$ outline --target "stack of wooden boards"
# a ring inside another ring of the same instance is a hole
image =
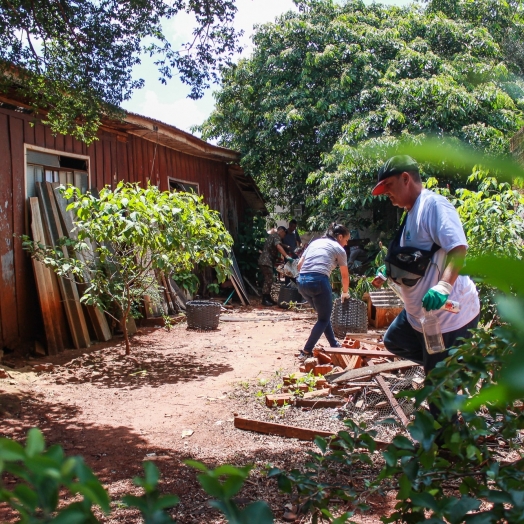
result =
[[[82,305],[79,300],[83,290],[75,282],[66,278],[57,277],[55,273],[40,262],[33,259],[33,266],[47,343],[47,353],[51,355],[56,354],[67,347],[86,348],[90,346],[92,338],[101,341],[107,341],[112,337],[105,315],[98,308]],[[73,222],[71,213],[66,210],[67,204],[57,190],[58,183],[41,182],[36,184],[37,197],[30,198],[31,228],[34,242],[59,248],[59,238],[72,237]],[[70,254],[66,248],[62,247],[64,257],[69,258]]]
[[[234,288],[240,300],[242,305],[246,306],[250,304],[246,288],[245,288],[242,276],[235,256],[233,252],[231,251],[232,270],[230,278]]]
[[[404,369],[418,367],[413,362],[396,358],[394,354],[386,350],[383,343],[366,334],[347,334],[342,344],[342,348],[327,348],[324,352],[338,364],[338,369],[334,368],[332,373],[326,378],[333,391],[339,391],[356,395],[369,379],[373,379],[383,392],[395,414],[404,425],[408,424],[409,420],[390,390],[382,375]]]

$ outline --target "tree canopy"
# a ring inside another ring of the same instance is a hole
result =
[[[399,143],[420,141],[427,136],[452,137],[487,152],[507,154],[509,137],[521,127],[524,102],[523,82],[520,78],[523,69],[521,5],[518,1],[486,0],[472,2],[457,0],[437,0],[404,8],[350,1],[339,4],[329,0],[297,0],[300,12],[283,14],[276,22],[259,27],[254,37],[255,49],[251,57],[225,69],[215,111],[201,128],[204,138],[219,138],[220,144],[242,151],[244,168],[255,176],[266,196],[275,204],[286,205],[307,202],[312,225],[320,227],[336,218],[355,223],[362,210],[371,206],[370,189],[383,156],[363,154],[368,145],[379,151]],[[439,175],[437,165],[428,169],[431,175]]]
[[[132,92],[143,85],[143,80],[131,77],[133,68],[145,53],[155,58],[159,71],[160,80],[164,82],[176,72],[180,75],[181,80],[191,86],[190,97],[199,98],[212,79],[217,79],[217,71],[237,50],[237,33],[232,25],[236,9],[233,0],[101,0],[35,2],[26,0],[0,0],[0,92],[12,89],[14,84],[35,110],[44,110],[46,117],[54,132],[73,135],[89,143],[100,123],[101,113],[116,115],[120,103],[130,98]],[[184,11],[195,15],[196,23],[192,41],[177,49],[173,48],[163,32],[163,24],[169,19]]]

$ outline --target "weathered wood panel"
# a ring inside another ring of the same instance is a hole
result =
[[[0,143],[4,145],[5,149],[0,157],[0,268],[1,272],[0,287],[0,306],[2,338],[6,347],[16,346],[18,342],[18,320],[15,282],[13,238],[13,198],[12,183],[13,177],[11,159],[11,143],[9,129],[9,118],[5,115],[0,113]]]
[[[17,118],[10,118],[10,134],[12,169],[12,177],[13,189],[12,198],[13,230],[14,234],[19,235],[25,231],[26,214],[25,197],[24,163],[19,160],[24,158],[24,120]],[[36,304],[31,298],[31,289],[34,285],[31,269],[31,262],[29,256],[23,251],[21,239],[17,236],[13,238],[13,245],[15,280],[15,290],[17,313],[17,318],[21,319],[26,316],[33,317],[38,314]],[[17,326],[19,339],[24,337],[28,330],[33,336],[35,324],[33,321],[30,325],[22,326],[19,322]]]
[[[105,184],[114,185],[114,174],[120,180],[139,183],[144,187],[153,171],[152,181],[163,190],[168,190],[168,176],[199,185],[200,193],[210,207],[220,211],[225,222],[232,233],[236,232],[239,216],[243,215],[246,204],[235,183],[229,176],[226,163],[195,157],[143,139],[137,136],[120,134],[101,130],[97,141],[89,147],[69,136],[59,135],[53,136],[49,128],[31,116],[0,107],[0,262],[0,345],[15,348],[23,339],[27,341],[43,334],[43,322],[36,296],[36,287],[30,258],[23,252],[20,241],[13,236],[27,233],[26,222],[27,217],[24,178],[25,161],[23,144],[88,156],[91,175],[91,187],[103,188]],[[63,329],[69,332],[64,324]]]
[[[45,130],[44,126],[40,123],[39,124],[38,122],[34,124],[35,134],[35,145],[41,147],[45,147]]]

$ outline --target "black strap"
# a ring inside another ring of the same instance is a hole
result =
[[[400,246],[401,237],[404,230],[408,215],[406,212],[402,217],[401,220],[400,226],[394,238],[390,244],[389,248],[392,248],[391,247],[396,240],[398,242],[398,246]],[[429,251],[431,255],[431,258],[440,248],[441,250],[441,246],[440,246],[434,242],[430,250]]]

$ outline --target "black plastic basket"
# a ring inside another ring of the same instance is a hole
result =
[[[278,297],[278,305],[286,310],[289,306],[289,302],[301,302],[302,298],[297,288],[291,287],[281,286]]]
[[[191,329],[210,330],[214,330],[218,328],[221,307],[219,303],[205,300],[195,300],[186,302],[186,308],[187,326]]]
[[[349,298],[343,304],[340,299],[335,299],[331,317],[331,321],[334,333],[339,338],[344,338],[347,333],[367,333],[368,329],[367,304],[361,300]]]

